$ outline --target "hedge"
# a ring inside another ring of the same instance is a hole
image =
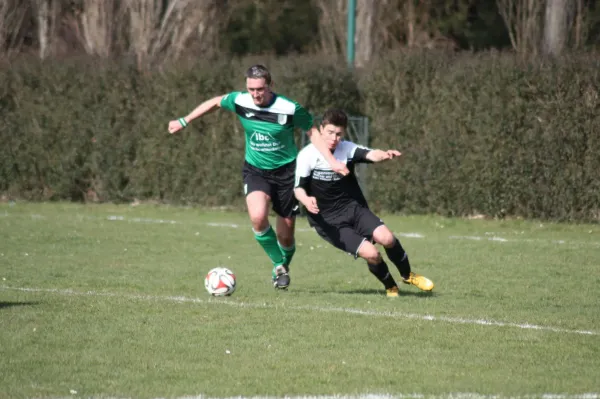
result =
[[[574,54],[561,60],[523,62],[507,53],[392,53],[362,69],[349,71],[341,60],[307,57],[226,59],[197,62],[193,65],[174,65],[165,70],[141,73],[125,63],[87,58],[44,62],[21,59],[0,67],[0,196],[38,201],[51,200],[126,202],[135,199],[204,206],[242,206],[241,168],[244,142],[241,127],[232,113],[217,112],[195,121],[182,134],[170,135],[166,131],[168,120],[183,115],[207,98],[244,87],[243,71],[250,64],[263,61],[273,70],[275,90],[293,98],[317,114],[332,106],[344,108],[351,114],[370,117],[371,147],[400,149],[404,154],[401,160],[369,166],[368,187],[373,208],[390,212],[429,213],[457,216],[479,213],[495,217],[513,217],[594,222],[600,220],[600,61],[592,54]]]

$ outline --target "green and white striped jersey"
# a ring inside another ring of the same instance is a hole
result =
[[[245,131],[245,158],[248,163],[258,168],[269,170],[274,169],[291,162],[296,158],[298,151],[294,139],[294,128],[299,128],[307,131],[312,127],[313,117],[306,109],[297,103],[283,96],[273,93],[273,99],[270,105],[266,107],[259,107],[255,105],[251,96],[248,92],[231,92],[221,99],[221,107],[236,113]]]

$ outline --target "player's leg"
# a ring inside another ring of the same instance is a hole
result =
[[[275,232],[271,226],[268,218],[271,201],[270,194],[271,188],[268,182],[255,169],[248,165],[244,165],[244,187],[248,212],[255,238],[268,256],[273,264],[273,268],[279,267],[283,265],[283,257],[279,248]]]
[[[279,216],[278,214],[276,224],[276,232],[278,244],[284,258],[284,266],[289,273],[289,266],[296,250],[295,243],[295,226],[296,216],[286,217]]]
[[[411,267],[406,253],[400,243],[386,225],[382,224],[374,229],[372,233],[373,241],[383,246],[389,259],[395,264],[403,279],[409,278],[411,271]]]
[[[283,258],[277,242],[276,234],[269,222],[268,216],[269,212],[270,204],[269,196],[265,193],[261,191],[253,191],[246,196],[246,202],[251,223],[255,238],[269,257],[275,267],[283,264]]]
[[[407,254],[398,239],[393,234],[388,227],[383,224],[377,227],[373,230],[372,237],[375,242],[384,246],[386,253],[391,261],[395,264],[399,271],[404,283],[414,285],[420,289],[426,291],[431,291],[434,287],[433,282],[425,277],[417,274],[411,271],[411,266]]]
[[[275,288],[282,289],[286,289],[290,286],[291,279],[289,275],[289,262],[287,257],[286,259],[286,250],[291,253],[289,260],[295,251],[293,236],[295,221],[295,217],[288,218],[284,218],[278,215],[276,223],[276,242],[283,262],[279,265],[275,265],[272,270],[272,281]]]
[[[364,238],[358,249],[356,255],[366,260],[369,270],[384,286],[386,290],[386,295],[389,297],[398,297],[398,289],[397,284],[390,272],[388,266],[377,249],[370,241]]]
[[[292,162],[274,171],[271,182],[274,189],[272,199],[273,209],[278,216],[276,225],[278,242],[281,251],[284,257],[284,264],[287,271],[289,271],[289,267],[296,250],[295,241],[295,218],[299,211],[299,204],[294,194],[295,172],[295,162]]]
[[[387,265],[379,252],[372,243],[355,231],[353,227],[346,225],[339,226],[323,224],[315,227],[316,232],[323,238],[337,248],[352,255],[356,258],[360,257],[366,260],[370,272],[383,284],[386,289],[388,296],[398,296],[398,289],[395,281],[390,273]]]

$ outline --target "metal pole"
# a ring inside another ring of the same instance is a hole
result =
[[[355,22],[356,4],[356,0],[348,0],[347,33],[347,60],[349,68],[354,68],[355,52]]]

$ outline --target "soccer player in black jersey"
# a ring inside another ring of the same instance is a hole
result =
[[[424,291],[431,291],[434,285],[430,279],[412,272],[408,257],[400,242],[378,216],[372,213],[360,188],[354,172],[354,166],[358,163],[375,163],[400,157],[401,153],[395,150],[382,150],[366,148],[349,141],[342,140],[347,126],[347,115],[341,110],[331,109],[324,113],[319,129],[320,134],[337,160],[346,164],[350,174],[343,176],[334,172],[321,153],[311,143],[298,154],[296,170],[295,196],[308,210],[308,221],[321,237],[336,247],[352,255],[356,258],[360,257],[366,260],[371,273],[384,284],[388,297],[398,297],[398,285],[389,271],[388,267],[374,243],[380,244],[384,247],[388,257],[397,267],[404,283],[413,285]]]

